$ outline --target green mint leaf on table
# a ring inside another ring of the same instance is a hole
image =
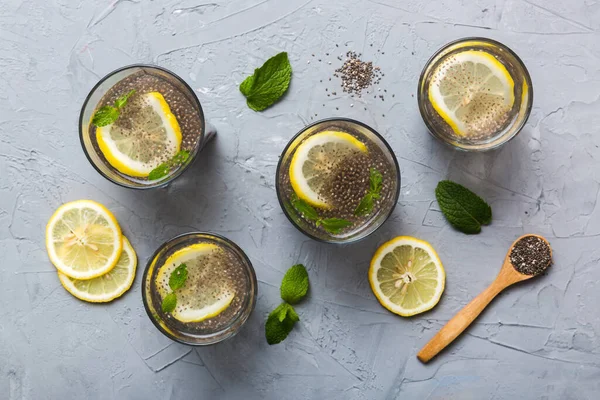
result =
[[[352,225],[352,222],[344,219],[338,218],[328,218],[324,219],[320,219],[318,222],[324,229],[330,233],[337,234],[343,229],[347,227]]]
[[[295,304],[299,302],[307,293],[309,285],[309,281],[308,274],[305,267],[301,264],[297,264],[290,268],[286,273],[283,278],[280,290],[281,298],[288,303]]]
[[[97,110],[92,119],[92,124],[98,127],[102,127],[111,124],[117,120],[120,114],[118,109],[112,106],[104,106]]]
[[[299,212],[304,215],[304,217],[312,221],[318,221],[319,217],[318,213],[315,208],[310,205],[309,203],[302,199],[301,199],[294,193],[291,197],[291,202],[294,208]]]
[[[188,276],[188,273],[186,264],[182,263],[174,270],[172,272],[169,278],[169,284],[170,288],[174,291],[184,286]]]
[[[120,109],[125,106],[128,100],[135,92],[135,90],[131,90],[131,91],[124,95],[116,99],[115,103],[114,104],[117,109]]]
[[[362,216],[367,215],[373,211],[374,205],[374,200],[379,199],[382,186],[383,177],[379,171],[374,168],[370,168],[370,176],[369,189],[367,193],[356,208],[354,212],[355,216]]]
[[[169,294],[163,299],[161,307],[163,312],[166,313],[170,313],[176,308],[177,302],[177,298],[176,293],[172,292]]]
[[[101,127],[109,125],[115,122],[118,118],[120,114],[120,109],[124,107],[129,99],[135,92],[135,90],[131,90],[131,91],[115,100],[114,107],[109,105],[104,106],[97,110],[92,119],[92,124],[98,127]]]
[[[148,180],[157,180],[167,176],[173,167],[181,165],[186,162],[190,155],[189,151],[181,150],[174,156],[169,160],[161,164],[152,170],[148,176]]]
[[[261,67],[256,69],[253,75],[246,78],[240,85],[240,90],[247,100],[247,105],[252,109],[256,111],[261,111],[269,107],[279,100],[283,94],[287,91],[291,79],[292,69],[286,52],[282,52],[267,60]]]
[[[484,200],[468,189],[459,184],[446,180],[438,183],[435,192],[437,200],[442,211],[447,220],[453,227],[462,232],[468,234],[475,234],[481,232],[481,225],[487,225],[491,223],[492,217],[492,212],[491,208]]]
[[[289,335],[295,324],[300,319],[292,306],[284,302],[273,311],[269,315],[265,325],[265,334],[268,344],[271,345],[277,344],[281,342]]]

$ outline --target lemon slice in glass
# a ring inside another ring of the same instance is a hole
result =
[[[50,260],[59,271],[72,278],[85,280],[97,277],[110,271],[116,264],[121,254],[123,245],[121,229],[113,214],[102,205],[94,201],[88,200],[81,200],[67,203],[57,209],[48,222],[46,230],[46,246]]]
[[[181,130],[177,120],[163,96],[157,92],[151,92],[138,96],[134,95],[123,109],[117,121],[107,126],[96,128],[96,137],[99,147],[107,161],[120,172],[127,175],[137,177],[147,177],[154,168],[173,157],[180,149],[182,138]]]
[[[445,284],[445,272],[437,254],[429,243],[412,237],[404,236],[399,236],[384,244],[377,250],[371,262],[369,273],[369,279],[372,290],[379,301],[387,310],[402,316],[410,316],[424,312],[434,307],[438,302],[444,290]]]
[[[127,238],[123,235],[123,250],[116,265],[112,270],[101,276],[87,280],[80,280],[71,278],[58,271],[58,276],[63,287],[74,296],[79,299],[89,302],[109,302],[119,297],[129,289],[134,281],[137,263],[137,257],[135,252]]]
[[[291,186],[298,197],[317,207],[325,208],[329,207],[325,199],[317,193],[331,179],[336,166],[355,153],[368,153],[367,146],[349,133],[334,131],[324,131],[311,136],[299,145],[291,160],[289,173]]]
[[[173,291],[169,286],[169,280],[172,272],[182,264],[186,265],[188,274],[184,286],[176,290],[177,302],[176,308],[170,313],[174,318],[184,323],[199,322],[216,316],[228,308],[236,295],[232,287],[231,278],[222,273],[223,250],[214,244],[204,243],[197,243],[177,251],[167,259],[164,265],[158,270],[156,280],[158,292],[162,300]]]
[[[514,103],[514,81],[504,65],[488,52],[469,50],[450,55],[436,68],[429,84],[429,100],[436,111],[453,130],[459,136],[470,136],[491,133],[500,130],[507,120],[510,111]]]

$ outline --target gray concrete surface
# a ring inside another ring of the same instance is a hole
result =
[[[600,208],[597,203],[600,187],[600,3],[596,1],[488,0],[408,1],[378,0],[248,0],[203,2],[188,0],[3,0],[0,5],[0,386],[1,399],[596,399],[600,390]],[[86,161],[79,143],[76,120],[85,95],[100,77],[119,66],[137,62],[155,63],[178,72],[196,91],[219,134],[192,169],[169,188],[147,192],[126,190],[104,180]],[[393,217],[375,235],[355,245],[338,247],[310,241],[291,226],[278,206],[273,179],[278,156],[289,138],[307,122],[326,116],[350,116],[374,126],[391,142],[402,168],[402,195]],[[471,35],[484,35],[506,43],[520,55],[532,74],[535,93],[533,113],[523,133],[501,150],[485,154],[464,154],[450,150],[428,136],[414,99],[418,76],[429,55],[449,40]],[[179,233],[197,229],[213,231],[233,239],[250,255],[260,283],[257,308],[240,335],[218,346],[196,349],[169,342],[150,323],[142,307],[139,278],[149,255],[162,242]],[[138,253],[141,262],[133,289],[122,298],[109,305],[86,305],[64,292],[45,253],[44,230],[47,219],[61,203],[82,198],[96,199],[113,210]],[[373,296],[367,281],[368,262],[378,245],[399,234],[421,237],[435,245],[447,269],[447,289],[435,310],[410,320],[386,312]],[[469,331],[443,355],[427,366],[419,363],[414,354],[457,311],[492,280],[511,241],[527,231],[547,235],[555,249],[555,263],[549,275],[514,288],[500,296]],[[396,96],[383,102],[367,97],[359,101],[340,95],[328,98],[319,80],[328,78],[338,61],[317,63],[311,56],[337,52],[336,46],[361,51],[386,73],[381,85]],[[476,237],[455,233],[442,218],[434,200],[434,185],[448,177],[474,188],[492,204],[495,222]],[[279,303],[278,285],[286,268],[300,261],[308,267],[311,281],[310,297],[296,308],[302,321],[284,343],[269,348],[263,336],[265,315]],[[286,99],[261,114],[247,108],[237,86],[258,64],[281,50],[288,50],[295,73]]]

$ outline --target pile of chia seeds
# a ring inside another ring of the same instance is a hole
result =
[[[550,247],[546,241],[536,236],[526,236],[518,241],[513,247],[510,254],[510,260],[514,268],[519,272],[526,275],[537,275],[545,271],[550,265],[552,261],[551,251]]]

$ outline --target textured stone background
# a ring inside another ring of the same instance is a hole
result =
[[[202,2],[189,0],[4,0],[0,1],[0,385],[1,399],[496,399],[596,399],[600,390],[600,252],[599,161],[600,157],[600,2],[593,0],[448,0],[444,1],[344,0],[247,0]],[[78,111],[88,91],[101,76],[120,66],[137,62],[154,63],[172,69],[191,83],[219,134],[190,171],[167,189],[144,192],[126,190],[104,180],[86,161],[78,140],[77,125]],[[393,216],[378,232],[359,244],[343,247],[314,243],[295,230],[280,211],[273,185],[277,159],[287,140],[307,122],[326,116],[350,116],[372,125],[386,137],[398,156],[402,171],[401,199]],[[506,43],[522,57],[533,77],[535,96],[533,112],[525,130],[501,150],[483,155],[454,152],[428,137],[414,99],[418,76],[429,55],[449,40],[471,35],[484,35]],[[239,336],[211,348],[194,349],[169,342],[149,323],[142,306],[139,277],[150,253],[164,240],[193,228],[217,232],[235,240],[250,256],[260,282],[257,308]],[[141,264],[132,290],[114,304],[96,306],[79,302],[62,289],[44,250],[44,228],[48,218],[61,203],[82,198],[99,200],[114,211],[138,253]],[[383,310],[370,291],[366,274],[370,258],[379,244],[399,234],[421,237],[435,245],[447,269],[447,289],[440,304],[430,313],[404,320]],[[555,263],[549,275],[514,288],[499,297],[471,329],[442,356],[426,366],[419,363],[414,354],[457,311],[493,279],[512,240],[527,231],[547,235],[555,250]],[[361,51],[384,69],[385,103],[368,97],[359,102],[342,95],[328,98],[319,80],[328,78],[337,63],[335,46]],[[467,237],[448,228],[436,205],[433,189],[439,180],[449,177],[474,189],[492,203],[495,221],[479,235]],[[312,285],[309,298],[297,307],[302,321],[283,344],[269,348],[263,337],[265,315],[279,303],[278,286],[286,268],[300,261],[308,267]],[[295,72],[285,100],[261,114],[247,108],[237,86],[254,67],[281,50],[288,51]],[[332,65],[312,59],[331,51]]]

